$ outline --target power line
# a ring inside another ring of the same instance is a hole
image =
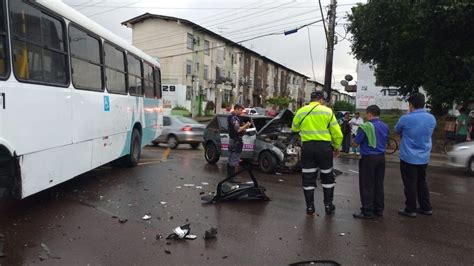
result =
[[[244,16],[239,17],[238,19],[234,19],[226,20],[226,21],[215,24],[205,26],[210,28],[218,25],[221,26],[227,24],[232,24],[250,16],[251,16],[262,13],[266,11],[275,9],[286,5],[294,3],[297,0],[292,0],[292,2],[286,3],[273,7],[260,11],[248,14]],[[227,23],[230,22],[232,23]]]
[[[106,13],[119,9],[127,7],[135,4],[141,1],[142,0],[138,0],[138,1],[121,6],[116,7],[105,11],[99,12],[89,15],[87,15],[87,17],[91,17],[102,14]]]
[[[277,27],[286,26],[289,28],[294,27],[292,26],[288,26],[289,24],[294,23],[299,23],[306,22],[314,20],[314,18],[307,18],[301,20],[279,24],[262,28],[257,26],[253,27],[249,28],[251,29],[236,32],[236,31],[225,33],[225,35],[239,35],[245,33],[263,30]],[[267,24],[271,24],[273,23],[269,23]],[[282,20],[277,20],[280,21]]]
[[[182,53],[168,56],[160,57],[160,59],[162,59],[179,56],[191,54],[205,51],[210,50],[216,49],[219,48],[224,47],[228,44],[226,44],[217,46],[207,49],[203,49],[195,51]],[[260,35],[250,38],[235,42],[235,43],[240,44],[244,42],[245,42],[260,38],[275,35],[282,35],[285,33],[283,32],[275,32],[271,33],[268,33]],[[309,26],[318,22],[320,22],[323,20],[319,20],[308,23],[304,25],[302,25],[296,28],[296,30]]]
[[[323,23],[326,39],[327,43],[329,39],[328,38],[328,34],[326,26],[324,17],[322,9],[321,0],[318,0],[320,9],[321,16],[323,19]]]
[[[310,55],[312,67],[313,79],[316,80],[315,72],[314,67],[314,63],[312,51],[312,47],[310,33],[309,27],[307,27],[308,34],[309,46]]]
[[[196,20],[200,22],[198,23],[207,23],[214,20],[220,20],[237,15],[243,12],[243,11],[231,13],[231,14],[228,15],[226,14],[235,10],[227,10],[229,11],[221,12],[220,12],[211,16],[201,17],[203,18],[199,18]],[[250,5],[246,5],[239,7],[239,10],[253,6],[256,3],[251,3]],[[258,5],[255,7],[253,8],[260,8],[265,5],[265,3],[262,5]]]

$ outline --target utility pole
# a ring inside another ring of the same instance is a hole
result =
[[[333,58],[334,44],[335,28],[336,10],[337,0],[331,0],[329,9],[328,14],[328,21],[327,44],[326,65],[325,70],[324,91],[326,91],[328,96],[328,104],[331,100],[331,90],[332,78]]]

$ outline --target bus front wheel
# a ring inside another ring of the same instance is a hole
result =
[[[130,149],[130,153],[124,158],[124,162],[125,166],[129,167],[133,167],[137,166],[140,159],[141,153],[141,136],[138,130],[134,129],[131,138]]]

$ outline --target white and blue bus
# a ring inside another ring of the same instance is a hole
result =
[[[23,198],[58,184],[97,167],[112,162],[132,167],[137,165],[143,147],[161,134],[162,126],[162,111],[160,69],[159,62],[58,0],[0,0],[0,197]]]

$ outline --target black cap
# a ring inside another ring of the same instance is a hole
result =
[[[317,100],[324,98],[325,98],[325,94],[324,91],[313,91],[310,96],[312,100],[313,99],[319,99]]]
[[[237,103],[234,105],[234,109],[238,108],[245,109],[245,108],[241,103]]]

